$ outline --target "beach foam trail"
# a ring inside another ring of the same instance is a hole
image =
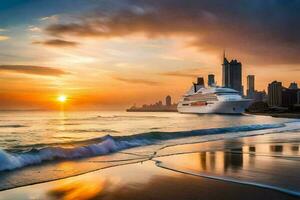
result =
[[[186,131],[172,132],[150,132],[127,136],[116,136],[114,137],[109,135],[89,141],[93,143],[87,145],[70,148],[57,147],[51,146],[39,149],[33,148],[32,150],[25,152],[17,152],[13,153],[4,150],[0,150],[0,171],[11,170],[29,165],[40,164],[46,161],[68,159],[72,159],[89,157],[107,154],[130,148],[141,146],[154,144],[165,140],[176,139],[195,136],[210,135],[230,133],[254,131],[269,129],[273,129],[285,127],[285,124],[261,124],[259,125],[247,125],[234,127],[216,128]]]

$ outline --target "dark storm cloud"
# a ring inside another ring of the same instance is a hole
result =
[[[39,44],[48,46],[59,47],[74,47],[78,45],[78,43],[77,42],[69,41],[58,39],[51,39],[53,40],[39,41],[35,41],[31,43],[35,44]]]
[[[59,76],[68,74],[68,73],[60,69],[48,67],[42,66],[21,65],[0,65],[0,73],[3,72],[12,72],[17,73],[30,74],[48,76]]]
[[[300,1],[294,0],[241,0],[237,1],[229,0],[164,0],[157,1],[147,0],[141,1],[133,0],[123,1],[119,1],[121,6],[117,9],[110,12],[100,7],[93,12],[82,16],[79,21],[70,23],[52,24],[46,28],[48,34],[56,36],[64,36],[71,35],[81,37],[105,37],[124,36],[135,33],[143,33],[149,37],[177,35],[185,35],[195,37],[194,41],[188,44],[203,50],[215,52],[219,52],[226,48],[231,54],[248,61],[249,63],[280,64],[295,64],[300,63],[300,22]]]

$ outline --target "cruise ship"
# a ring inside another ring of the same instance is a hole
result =
[[[221,87],[215,86],[208,87],[208,88],[204,87],[204,83],[203,78],[198,78],[198,82],[193,84],[193,85],[187,93],[183,95],[182,99],[179,102],[177,108],[180,113],[206,113],[229,114],[240,114],[244,112],[251,102],[251,100],[242,98],[238,91],[230,88]]]

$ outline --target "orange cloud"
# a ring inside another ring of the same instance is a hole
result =
[[[71,41],[69,41],[58,39],[51,39],[53,40],[39,41],[35,41],[31,43],[34,44],[39,44],[48,46],[59,47],[74,47],[78,45],[79,43]]]
[[[158,74],[160,75],[167,76],[182,77],[190,77],[194,78],[200,75],[198,74],[200,73],[189,73],[185,71],[172,71],[170,72],[165,72]]]
[[[30,74],[48,76],[59,76],[69,74],[69,73],[64,71],[60,69],[48,67],[42,66],[21,65],[0,65],[0,72],[12,72],[17,73]]]
[[[116,80],[132,84],[143,84],[152,86],[153,85],[157,85],[160,83],[158,82],[149,80],[143,79],[134,78],[130,79],[131,78],[127,78],[115,76],[113,78]]]

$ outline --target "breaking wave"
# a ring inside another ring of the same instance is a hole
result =
[[[14,153],[0,149],[0,171],[11,170],[27,166],[40,164],[47,161],[82,158],[103,155],[134,147],[154,144],[165,140],[176,139],[187,137],[217,134],[221,134],[235,132],[243,132],[279,128],[284,127],[284,124],[263,124],[259,125],[247,125],[234,127],[216,128],[186,131],[172,132],[150,132],[127,136],[114,136],[107,135],[103,137],[89,140],[89,144],[71,148],[55,147],[51,146],[38,149],[33,147],[30,151],[24,152],[16,152]]]

